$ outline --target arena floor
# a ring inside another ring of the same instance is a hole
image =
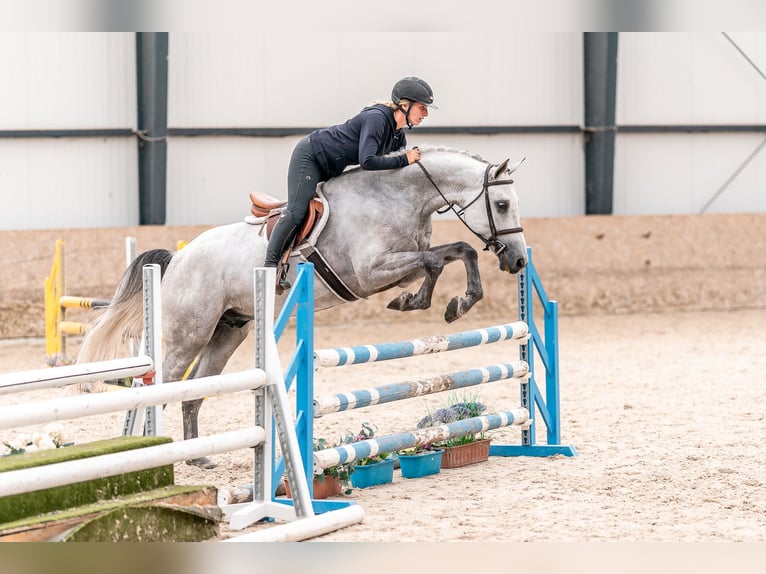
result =
[[[667,542],[760,541],[766,539],[765,455],[761,446],[766,427],[763,373],[766,369],[766,310],[585,316],[560,318],[562,442],[576,447],[577,457],[501,458],[415,480],[403,479],[396,471],[393,484],[355,491],[349,496],[367,512],[365,522],[324,536],[320,541],[447,541],[522,542],[663,541]],[[492,364],[518,358],[516,343],[507,342],[448,353],[317,372],[317,393],[329,393]],[[487,326],[487,321],[468,318],[449,326],[433,318],[407,324],[356,322],[338,328],[320,324],[316,330],[316,347],[392,341]],[[320,418],[316,434],[333,439],[370,421],[381,433],[408,430],[430,409],[446,402],[446,393]],[[249,450],[214,457],[220,466],[208,471],[176,464],[177,482],[225,487],[246,484],[251,478]],[[238,428],[252,419],[252,405],[243,394],[206,400],[199,419],[203,435]],[[0,341],[0,373],[41,367],[45,352],[42,339]],[[68,437],[77,443],[118,435],[124,415],[116,413],[65,422]],[[518,383],[498,382],[473,388],[492,411],[518,406]],[[248,339],[226,369],[239,370],[253,366],[252,347]],[[180,408],[169,407],[165,416],[165,432],[181,439]],[[496,443],[518,443],[519,432],[512,428],[490,432]],[[3,404],[41,398],[39,392],[2,397]],[[288,327],[282,347],[289,354],[292,331]],[[44,397],[68,394],[73,390],[51,390]],[[221,539],[238,534],[222,528]],[[14,433],[0,432],[1,443]]]

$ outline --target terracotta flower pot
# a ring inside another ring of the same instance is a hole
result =
[[[488,460],[491,439],[484,439],[470,443],[449,447],[444,447],[444,452],[442,459],[441,468],[445,469],[461,467],[471,464]]]
[[[342,487],[338,476],[324,476],[320,478],[316,476],[313,481],[313,499],[317,500],[340,495],[342,491]],[[292,498],[289,482],[286,478],[285,482],[286,498]]]

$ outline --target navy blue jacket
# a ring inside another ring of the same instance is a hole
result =
[[[394,119],[394,110],[384,105],[377,104],[364,109],[358,114],[342,124],[313,131],[310,135],[311,144],[318,161],[328,178],[337,176],[349,165],[359,165],[366,170],[380,170],[400,168],[409,164],[405,154],[393,157],[380,157],[386,154],[406,147],[406,137],[402,130],[396,130],[396,123]]]

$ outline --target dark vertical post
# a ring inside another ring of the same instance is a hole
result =
[[[615,123],[618,32],[607,33],[584,33],[584,121],[586,133],[585,160],[585,170],[586,214],[613,214],[613,177],[614,167]]]
[[[145,33],[137,32],[136,38],[138,141],[139,223],[142,225],[165,224],[166,220],[167,105],[168,87],[168,33]]]

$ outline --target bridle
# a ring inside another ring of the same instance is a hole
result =
[[[493,181],[489,181],[489,176],[492,165],[488,164],[485,169],[482,190],[467,204],[456,209],[455,204],[447,199],[423,164],[420,161],[416,162],[432,185],[447,204],[447,208],[453,211],[458,218],[464,225],[470,231],[484,243],[484,250],[490,250],[498,256],[507,246],[498,240],[499,236],[523,232],[522,226],[505,229],[497,230],[494,220],[490,204],[489,193],[489,187],[497,185],[508,185],[513,184],[513,180]],[[486,238],[474,230],[467,222],[464,217],[465,210],[478,200],[482,195],[484,196],[487,215],[491,233],[489,237]]]

